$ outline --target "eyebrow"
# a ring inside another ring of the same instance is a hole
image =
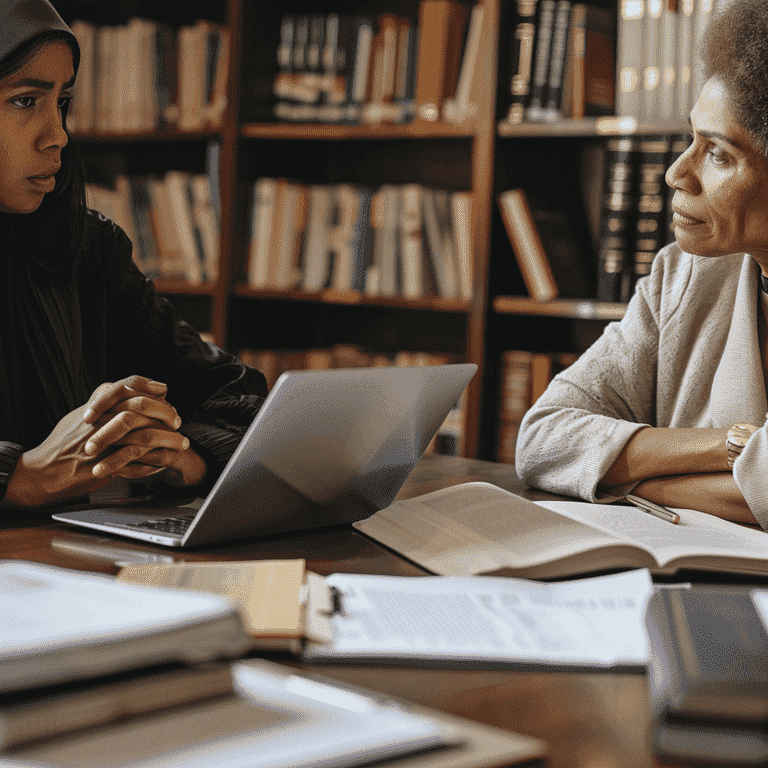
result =
[[[30,87],[48,91],[54,90],[55,83],[34,78],[23,78],[17,81],[9,83],[7,87],[9,88]],[[70,80],[63,84],[62,90],[72,87],[74,84],[76,79],[74,75]]]
[[[743,152],[745,151],[744,147],[737,141],[722,133],[715,131],[698,130],[694,129],[690,117],[688,120],[689,125],[694,132],[705,138],[710,139],[716,139],[725,142]]]

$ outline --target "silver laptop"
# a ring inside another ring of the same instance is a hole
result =
[[[181,507],[146,503],[131,507],[109,505],[52,514],[55,520],[173,547],[188,547],[255,536],[324,527],[361,520],[390,504],[478,368],[472,363],[439,366],[343,369],[289,372],[281,375],[208,496]]]

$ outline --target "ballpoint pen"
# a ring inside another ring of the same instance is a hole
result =
[[[678,524],[680,520],[680,515],[664,506],[631,494],[627,494],[625,498],[629,502],[646,512],[666,521],[674,524]]]

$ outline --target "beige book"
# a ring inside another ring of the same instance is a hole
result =
[[[547,301],[557,298],[559,291],[546,253],[524,192],[521,188],[502,192],[498,197],[502,218],[516,257],[527,289],[531,298],[537,301]]]
[[[474,290],[474,263],[472,225],[472,210],[473,198],[470,192],[453,192],[450,197],[452,230],[454,235],[459,297],[466,301],[472,301]]]
[[[217,280],[220,240],[220,229],[218,219],[213,202],[209,177],[203,174],[193,175],[189,182],[192,195],[192,215],[194,224],[200,235],[203,253],[203,264],[206,280],[213,281]]]
[[[417,299],[422,297],[424,293],[423,258],[422,214],[422,190],[420,186],[415,184],[407,184],[400,188],[400,250],[402,269],[402,297],[408,299]]]
[[[165,181],[158,179],[150,179],[147,186],[151,202],[150,215],[150,221],[154,234],[159,261],[159,272],[162,277],[186,278],[186,267],[182,248],[173,219],[173,213]]]
[[[121,569],[117,576],[119,580],[147,586],[168,587],[214,593],[228,598],[234,603],[240,614],[245,630],[256,639],[256,647],[267,650],[283,650],[299,653],[305,640],[320,643],[331,642],[330,618],[334,609],[333,593],[324,578],[306,569],[306,562],[302,559],[214,563],[210,562],[161,564],[147,563],[129,565]]]
[[[96,40],[96,25],[86,21],[78,20],[71,23],[71,28],[77,39],[81,53],[74,96],[67,120],[68,127],[73,132],[86,132],[92,130],[94,126],[94,104]]]
[[[485,5],[477,4],[472,7],[468,31],[455,95],[445,99],[442,108],[442,117],[447,122],[459,124],[472,120],[476,115],[482,99],[482,90],[486,73],[490,67],[489,55],[492,48],[490,41],[490,30],[486,24]]]
[[[562,578],[615,570],[647,568],[654,574],[671,574],[684,569],[755,575],[768,574],[768,554],[763,530],[742,526],[693,509],[676,509],[681,519],[676,525],[631,506],[568,501],[547,501],[535,503],[488,483],[472,481],[395,503],[353,526],[357,529],[436,575],[466,576],[483,574],[533,579]]]
[[[263,177],[256,180],[253,191],[252,220],[252,230],[249,248],[248,283],[252,288],[262,288],[267,285],[270,248],[275,217],[277,193],[277,178]]]
[[[190,174],[180,171],[169,171],[165,177],[165,184],[172,213],[172,222],[175,227],[184,260],[186,279],[193,284],[200,284],[203,280],[203,263],[196,239],[192,213],[191,191],[189,186]]]

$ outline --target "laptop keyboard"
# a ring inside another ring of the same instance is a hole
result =
[[[126,527],[134,528],[155,533],[166,533],[181,536],[185,533],[195,516],[193,513],[192,515],[173,516],[162,518],[147,519],[133,523],[126,524]]]

